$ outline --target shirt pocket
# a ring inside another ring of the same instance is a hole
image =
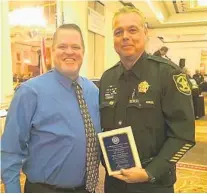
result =
[[[101,119],[101,127],[105,129],[103,130],[111,129],[115,128],[114,127],[115,111],[115,109],[117,102],[118,101],[103,101],[100,106],[100,111],[101,115],[100,113]]]
[[[139,100],[139,105],[140,103],[139,108],[142,109],[151,109],[156,107],[155,100],[156,99],[152,96],[153,97],[147,97],[143,96],[145,97],[140,97]]]
[[[129,103],[127,107],[127,114],[131,116],[128,116],[129,124],[138,124],[142,126],[143,126],[149,122],[152,122],[153,118],[152,117],[154,113],[155,115],[155,110],[156,106],[155,97],[153,96],[148,96],[150,97],[145,96],[141,96],[134,101],[136,103]]]

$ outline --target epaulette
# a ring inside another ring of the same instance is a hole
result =
[[[178,69],[180,69],[178,68],[180,67],[171,61],[164,58],[152,55],[148,55],[148,59],[153,60],[160,63],[163,63],[171,65],[173,68]]]
[[[106,72],[119,66],[120,65],[120,61],[116,63],[116,64],[105,71]]]

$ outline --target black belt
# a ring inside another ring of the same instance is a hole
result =
[[[42,183],[38,183],[36,184],[41,184],[41,185],[49,188],[53,190],[61,192],[61,191],[64,192],[62,191],[67,192],[72,192],[81,191],[85,190],[85,186],[75,187],[70,188],[66,188],[56,187],[55,185],[51,185]]]
[[[57,191],[60,193],[65,192],[76,192],[80,191],[83,192],[85,190],[87,192],[85,188],[85,185],[83,186],[68,188],[64,188],[58,187],[55,185],[51,185],[43,183],[33,183],[27,180],[30,184],[36,185],[39,186],[37,185],[44,187],[46,187],[52,190]]]

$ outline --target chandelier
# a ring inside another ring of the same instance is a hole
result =
[[[27,8],[22,8],[16,9],[10,12],[9,15],[9,22],[11,26],[15,26],[36,27],[46,27],[47,23],[47,22],[44,16],[44,7],[25,7]]]

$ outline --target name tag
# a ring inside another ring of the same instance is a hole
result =
[[[154,101],[146,101],[146,104],[154,104]]]
[[[114,95],[112,94],[105,94],[105,98],[106,100],[110,99],[114,99]]]
[[[130,104],[139,103],[139,100],[137,99],[130,99],[129,102]]]

